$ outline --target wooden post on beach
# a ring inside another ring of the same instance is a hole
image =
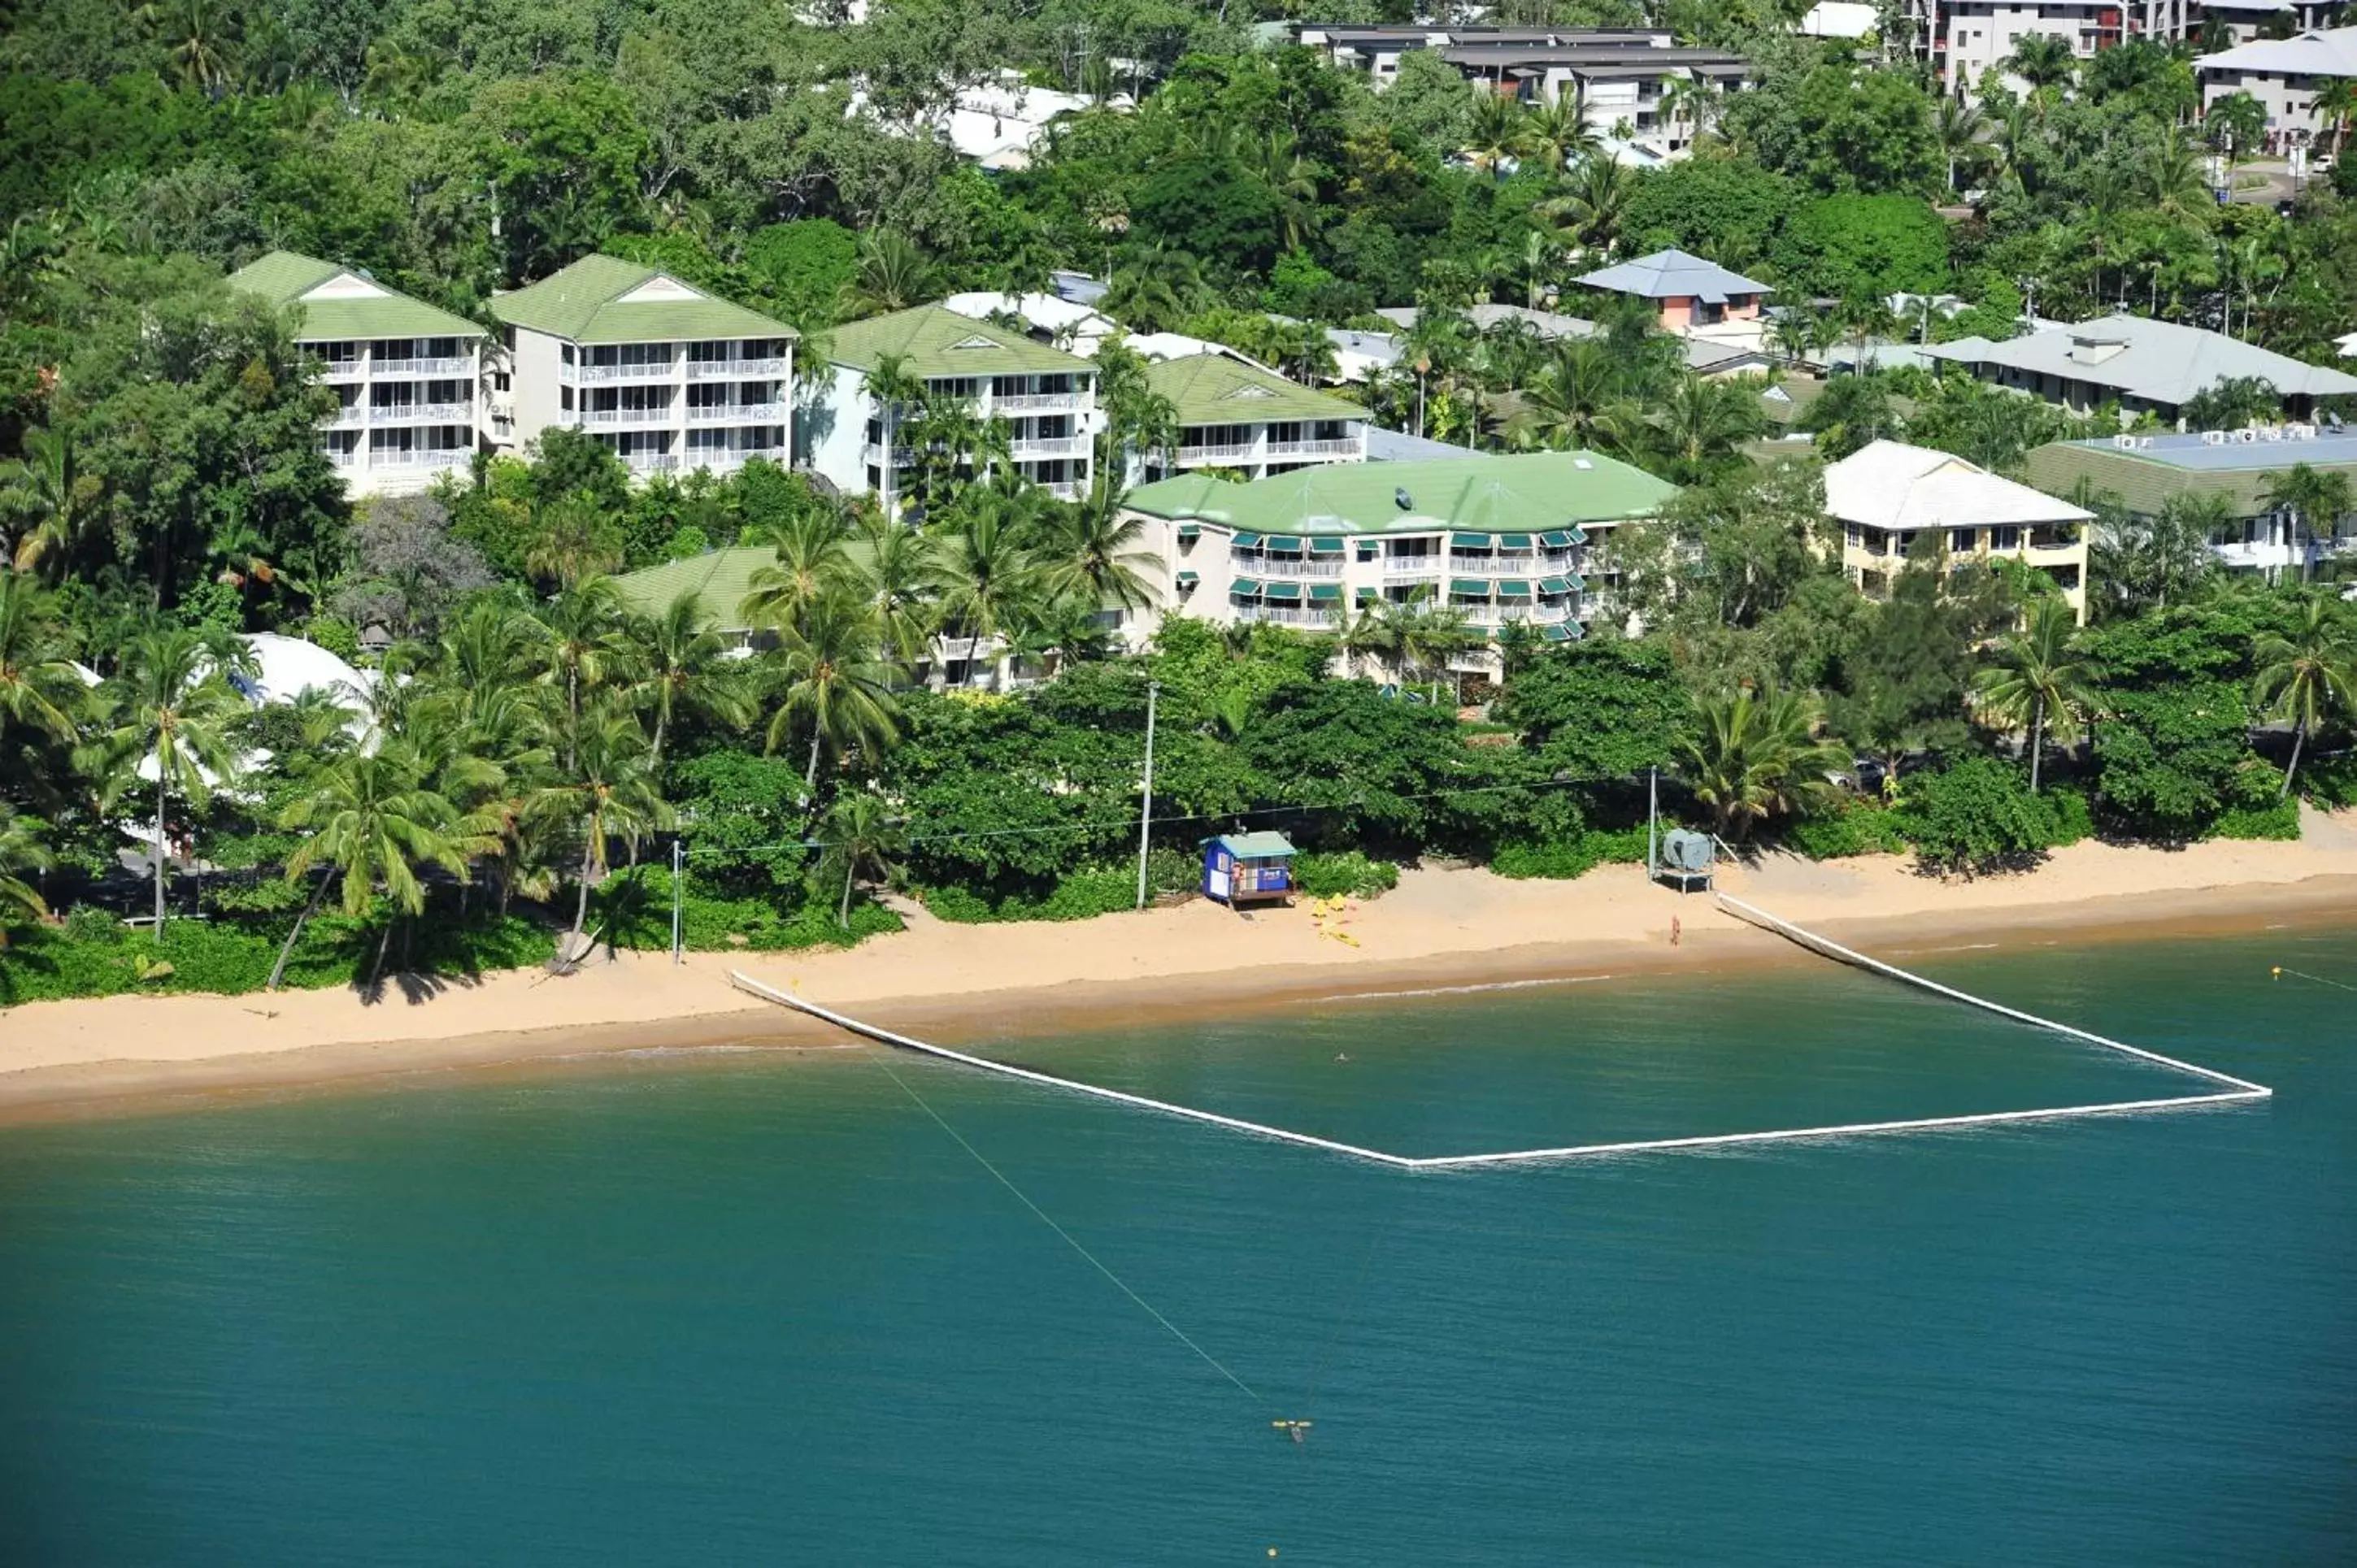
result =
[[[1656,830],[1657,811],[1657,768],[1648,767],[1649,802],[1647,869],[1649,885],[1657,879]]]
[[[1135,908],[1141,910],[1146,901],[1147,883],[1147,862],[1157,703],[1159,684],[1149,681],[1145,756],[1141,799]]]
[[[683,864],[683,843],[675,836],[673,847],[673,906],[672,917],[672,961],[675,966],[683,961],[683,933],[682,925]]]

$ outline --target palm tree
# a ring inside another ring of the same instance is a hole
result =
[[[1621,365],[1599,340],[1570,339],[1557,344],[1545,365],[1523,390],[1523,407],[1509,422],[1510,429],[1550,448],[1613,450],[1624,447],[1642,424],[1635,403],[1624,394]]]
[[[2008,725],[2029,724],[2031,793],[2039,792],[2044,743],[2049,736],[2067,746],[2077,737],[2081,714],[2087,710],[2093,671],[2072,648],[2077,630],[2075,615],[2062,599],[2048,596],[2030,606],[2024,627],[2000,640],[1995,650],[1996,662],[1980,671],[1976,683],[1984,710]]]
[[[939,271],[921,249],[905,235],[893,230],[873,230],[861,238],[856,272],[845,293],[846,312],[855,318],[891,313],[931,300],[942,293]]]
[[[617,704],[600,703],[587,712],[574,739],[573,753],[561,778],[532,793],[524,808],[528,818],[578,832],[583,841],[578,866],[576,915],[561,958],[569,963],[580,957],[589,889],[608,869],[608,844],[614,836],[634,837],[669,826],[673,813],[662,798],[651,766],[647,738],[635,715]]]
[[[863,391],[877,408],[882,439],[882,457],[879,466],[879,499],[884,517],[889,521],[897,521],[895,493],[901,423],[908,413],[921,406],[928,392],[924,381],[911,371],[905,355],[885,353],[863,378]]]
[[[315,776],[307,791],[289,803],[278,821],[283,830],[311,832],[286,861],[285,877],[297,884],[316,866],[325,868],[274,964],[265,990],[275,991],[302,929],[334,875],[340,874],[343,910],[355,920],[366,917],[380,886],[394,907],[395,918],[387,922],[370,977],[371,985],[381,973],[394,926],[402,915],[414,918],[423,912],[426,897],[418,868],[434,865],[464,881],[469,855],[491,847],[463,823],[451,802],[425,785],[423,764],[414,750],[396,739],[371,754],[350,753]]]
[[[862,524],[860,531],[861,556],[850,579],[852,588],[875,613],[879,648],[888,660],[911,667],[924,657],[934,622],[928,589],[931,569],[928,546],[920,534],[877,519]]]
[[[17,918],[43,918],[49,911],[38,889],[21,878],[21,872],[46,870],[53,859],[36,835],[33,822],[4,807],[0,807],[0,946],[6,945],[5,927],[13,914]]]
[[[969,498],[974,504],[933,539],[933,580],[942,626],[974,641],[978,655],[1039,596],[1039,570],[1027,546],[1028,519],[1005,498],[979,490]],[[996,658],[991,656],[995,689]]]
[[[2260,500],[2267,510],[2288,512],[2316,539],[2328,539],[2335,532],[2340,520],[2352,510],[2352,483],[2346,472],[2319,470],[2302,461],[2285,473],[2268,475]]]
[[[569,748],[572,730],[578,729],[586,696],[626,668],[634,652],[626,635],[628,607],[612,578],[592,577],[551,598],[537,613],[544,635],[541,650],[543,677],[553,682],[562,681]]]
[[[2336,154],[2341,149],[2347,137],[2348,128],[2352,120],[2357,120],[2357,77],[2341,76],[2321,84],[2317,91],[2312,106],[2314,113],[2325,118]]]
[[[905,836],[882,799],[864,790],[852,790],[841,795],[826,813],[820,829],[825,845],[821,864],[823,875],[840,868],[843,877],[843,892],[837,918],[840,928],[849,929],[848,910],[856,879],[863,865],[872,870],[879,879],[888,880],[899,872],[897,857],[905,850]]]
[[[110,801],[138,782],[147,764],[155,767],[154,922],[158,940],[165,926],[169,797],[176,792],[199,810],[207,803],[217,782],[233,777],[237,760],[226,731],[227,721],[245,712],[245,702],[228,680],[232,668],[251,669],[252,659],[242,643],[180,627],[154,624],[135,634],[124,650],[117,674],[102,692],[109,710],[109,727],[100,747],[113,764],[106,791]]]
[[[1674,381],[1652,420],[1653,441],[1670,478],[1685,484],[1701,483],[1733,461],[1739,445],[1759,435],[1764,423],[1752,387],[1741,381],[1714,381],[1686,375]]]
[[[767,746],[772,753],[783,746],[796,722],[807,722],[812,735],[804,784],[814,792],[822,748],[831,746],[838,757],[856,746],[882,746],[898,737],[898,708],[890,691],[895,668],[877,654],[877,628],[874,609],[849,592],[835,591],[813,602],[782,633],[778,664],[783,676],[782,699],[769,726]]]
[[[1602,142],[1588,122],[1576,88],[1567,87],[1553,104],[1538,109],[1528,116],[1526,124],[1534,148],[1541,153],[1550,166],[1560,173],[1599,154]]]
[[[539,510],[522,556],[522,564],[536,579],[554,581],[568,590],[588,578],[610,571],[623,563],[620,531],[590,496],[577,495],[560,498]]]
[[[1804,696],[1745,684],[1732,697],[1697,701],[1699,733],[1679,744],[1683,768],[1695,798],[1713,810],[1718,833],[1740,839],[1755,822],[1790,811],[1825,788],[1822,774],[1844,764],[1839,749],[1815,738],[1816,713]]]
[[[808,605],[836,590],[852,578],[855,568],[842,519],[831,510],[813,509],[776,524],[755,542],[770,544],[776,560],[755,570],[748,580],[748,590],[739,612],[750,623],[781,627],[791,623]]]
[[[1125,492],[1107,470],[1099,469],[1084,499],[1059,509],[1048,521],[1040,555],[1042,590],[1049,596],[1076,597],[1093,609],[1117,607],[1125,610],[1151,603],[1155,592],[1140,571],[1158,559],[1151,551],[1138,547],[1145,530],[1141,518],[1125,513]]]
[[[1503,165],[1529,148],[1531,129],[1524,111],[1517,100],[1501,95],[1477,82],[1469,89],[1475,95],[1464,148],[1476,164],[1487,168],[1494,178],[1503,178]]]
[[[2290,718],[2295,725],[2295,744],[2279,791],[2279,800],[2289,794],[2306,740],[2334,715],[2350,711],[2352,698],[2352,660],[2357,658],[2357,642],[2335,604],[2320,596],[2308,597],[2289,635],[2270,632],[2255,642],[2254,695],[2276,719]]]
[[[2215,203],[2201,157],[2172,126],[2160,129],[2152,146],[2136,166],[2145,199],[2154,209],[2176,217],[2190,217],[2214,209]]]
[[[1959,97],[1943,94],[1933,115],[1932,127],[1934,140],[1945,162],[1946,171],[1943,191],[1953,192],[1957,188],[1957,177],[1961,165],[1982,155],[1981,142],[1991,123],[1978,105]]]
[[[1469,628],[1462,613],[1441,605],[1417,605],[1400,617],[1397,633],[1398,654],[1405,674],[1425,677],[1437,698],[1440,674],[1447,670],[1449,660],[1481,643],[1483,638]]]
[[[650,764],[659,778],[664,747],[675,714],[686,711],[704,711],[732,724],[741,724],[750,714],[739,683],[722,660],[725,648],[694,588],[686,588],[651,616],[632,618],[627,633],[638,650],[625,692],[637,703],[652,711],[655,721],[651,741]]]
[[[1694,128],[1689,143],[1700,143],[1722,107],[1717,91],[1693,74],[1671,76],[1663,84],[1661,111],[1662,118],[1674,124],[1681,120],[1689,121]]]
[[[234,70],[231,33],[208,0],[179,0],[160,21],[171,62],[183,82],[218,99],[229,84]],[[154,6],[141,7],[142,14],[152,17],[157,14]]]
[[[98,481],[79,472],[73,444],[66,434],[33,427],[23,436],[24,459],[0,464],[0,495],[20,521],[14,553],[15,565],[19,572],[31,572],[45,557],[60,563],[81,539],[97,505]]]
[[[12,725],[40,730],[58,741],[70,741],[75,736],[74,714],[81,707],[85,691],[75,667],[63,657],[59,624],[53,600],[24,575],[0,566],[0,736]]]
[[[2078,64],[2071,40],[2056,34],[2030,33],[2018,37],[2013,52],[2000,62],[2004,69],[2023,79],[2031,88],[2033,100],[2040,103],[2041,114],[2050,89],[2066,84],[2075,77]]]
[[[1600,253],[1609,250],[1619,235],[1633,188],[1633,179],[1622,165],[1608,157],[1591,156],[1581,163],[1565,192],[1540,204],[1538,210],[1575,244]]]

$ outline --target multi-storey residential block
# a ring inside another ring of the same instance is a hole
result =
[[[495,439],[519,446],[552,425],[584,429],[618,454],[634,474],[733,468],[754,457],[789,463],[794,331],[781,323],[701,291],[650,265],[593,254],[528,287],[495,296],[490,309],[505,326],[505,392],[495,400]]]
[[[1007,459],[1025,477],[1068,499],[1083,494],[1090,479],[1096,420],[1095,368],[1091,362],[994,324],[928,305],[838,327],[831,336],[831,374],[800,414],[800,441],[811,467],[847,491],[883,491],[888,466],[898,494],[913,462],[918,405],[903,406],[890,421],[868,384],[889,359],[922,387],[926,403],[963,403],[982,418],[1007,424]]]
[[[2228,571],[2260,574],[2271,581],[2306,578],[2357,553],[2357,512],[2337,517],[2301,516],[2277,503],[2278,485],[2292,468],[2300,465],[2357,483],[2357,433],[2305,424],[2195,434],[2126,435],[2108,439],[2049,444],[2029,452],[2026,463],[2029,478],[2043,489],[2069,493],[2083,483],[2093,493],[2111,499],[2136,518],[2157,518],[2177,499],[2190,498],[2219,505],[2224,521],[2209,540],[2212,553]]]
[[[1927,357],[1967,367],[1981,379],[2028,392],[2085,414],[2111,403],[2126,413],[2150,413],[2165,420],[2182,421],[2184,405],[2224,380],[2263,380],[2279,395],[2287,416],[2304,419],[2318,398],[2357,394],[2357,377],[2289,358],[2202,328],[2120,314],[2040,330],[2002,341],[1970,337],[1921,349]]]
[[[1934,63],[1950,94],[1976,99],[1984,74],[1994,69],[2007,90],[2021,93],[2028,85],[2004,65],[2025,38],[2042,35],[2063,38],[2081,59],[2135,38],[2213,48],[2250,43],[2287,16],[2301,30],[2327,27],[2346,10],[2348,0],[1904,0],[1903,16],[1920,55]]]
[[[2266,146],[2277,149],[2313,145],[2332,125],[2333,115],[2319,107],[2319,99],[2334,82],[2357,78],[2357,26],[2306,32],[2284,39],[2257,38],[2194,61],[2206,111],[2221,99],[2240,92],[2251,95],[2266,110]]]
[[[1240,471],[1250,478],[1261,478],[1315,465],[1363,462],[1367,455],[1368,412],[1357,404],[1305,387],[1225,351],[1217,350],[1156,361],[1146,371],[1149,387],[1171,402],[1180,428],[1178,442],[1167,453],[1132,454],[1133,476],[1160,478],[1169,469],[1221,468]]]
[[[1217,624],[1268,622],[1313,630],[1334,628],[1340,610],[1384,603],[1445,605],[1493,640],[1508,625],[1523,624],[1549,641],[1572,640],[1608,606],[1605,575],[1594,553],[1616,525],[1652,514],[1677,492],[1674,486],[1624,463],[1585,451],[1322,467],[1237,485],[1206,475],[1183,475],[1140,488],[1128,497],[1128,510],[1144,525],[1139,547],[1153,560],[1145,574],[1155,591],[1151,606],[1125,614],[1123,633],[1134,645],[1151,636],[1164,616],[1181,614]],[[1497,651],[1490,646],[1461,661],[1469,671],[1495,671]]]
[[[322,446],[355,496],[419,490],[443,471],[465,466],[477,449],[480,417],[483,329],[462,317],[388,289],[361,271],[281,250],[269,253],[231,276],[231,286],[300,313],[296,339],[317,360],[322,380],[337,395],[340,407],[323,425]]]
[[[1946,553],[1952,565],[2006,557],[2018,560],[2050,577],[2083,625],[2086,616],[2087,530],[2093,512],[1993,473],[1950,454],[1881,439],[1825,467],[1825,510],[1843,527],[1842,564],[1850,580],[1869,597],[1884,598],[1921,541]]]

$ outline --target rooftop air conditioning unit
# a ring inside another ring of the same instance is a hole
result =
[[[2276,425],[2269,425],[2260,430],[2260,435],[2263,439],[2269,442],[2280,442],[2285,438],[2283,427]]]
[[[2288,427],[2289,438],[2297,440],[2313,440],[2318,438],[2319,427],[2312,424],[2296,424]]]
[[[2257,437],[2257,431],[2250,427],[2246,427],[2236,433],[2236,439],[2242,444],[2255,444]]]
[[[2133,450],[2137,443],[2133,435],[2122,434],[2113,437],[2113,445],[2116,449],[2126,450]]]
[[[2155,445],[2155,437],[2147,435],[2137,439],[2136,444],[2139,449],[2152,449]]]
[[[2228,439],[2227,433],[2214,430],[2209,430],[2201,432],[2201,442],[2207,446],[2223,445]]]

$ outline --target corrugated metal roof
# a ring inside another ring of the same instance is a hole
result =
[[[695,592],[700,607],[716,630],[730,632],[749,629],[741,607],[751,587],[751,576],[762,567],[776,564],[776,552],[766,547],[737,547],[715,551],[620,575],[614,580],[628,605],[640,614],[652,614],[665,607],[683,592]]]
[[[1736,295],[1764,295],[1773,292],[1769,286],[1704,259],[1673,248],[1579,276],[1576,281],[1580,285],[1651,299],[1699,298],[1711,303],[1722,303]]]
[[[986,322],[974,319],[937,305],[926,305],[836,327],[831,331],[831,361],[864,371],[874,371],[887,355],[904,357],[911,374],[927,379],[1005,374],[1068,374],[1093,376],[1095,367],[1089,361]]]
[[[652,266],[594,253],[525,288],[494,296],[490,309],[501,321],[582,344],[747,338],[797,338],[793,328],[737,305],[714,297]],[[659,290],[671,297],[627,298],[651,283],[669,285]]]
[[[1219,835],[1214,842],[1239,858],[1289,858],[1297,853],[1284,833],[1269,831]]]
[[[2055,443],[2031,450],[2025,462],[2029,478],[2042,489],[2070,495],[2083,478],[2095,492],[2115,494],[2132,512],[2156,516],[2172,497],[2183,494],[2223,497],[2236,517],[2257,516],[2266,510],[2261,499],[2276,478],[2302,461],[2320,470],[2345,473],[2357,481],[2357,455],[2335,461],[2331,447],[2321,443],[2271,445],[2262,449],[2277,458],[2272,467],[2202,467],[2180,466],[2157,459],[2153,452],[2120,450],[2106,444]]]
[[[2223,379],[2257,378],[2268,381],[2279,394],[2318,396],[2357,393],[2357,378],[2333,369],[2313,366],[2207,329],[2116,314],[2002,341],[1970,337],[1923,349],[1932,357],[1980,369],[1987,366],[2080,382],[2159,405],[2177,408]]]
[[[1146,379],[1151,390],[1171,400],[1181,426],[1300,420],[1365,421],[1367,409],[1320,392],[1222,353],[1204,353],[1155,362],[1146,367]]]
[[[1240,484],[1193,473],[1140,487],[1128,496],[1128,508],[1151,516],[1211,523],[1235,530],[1313,534],[1534,531],[1648,516],[1678,492],[1676,487],[1630,465],[1587,451],[1485,456],[1472,459],[1415,463],[1326,465]]]
[[[296,252],[275,250],[229,276],[231,288],[264,298],[279,307],[296,306],[301,312],[297,340],[313,342],[424,337],[482,338],[485,330],[474,322],[383,286],[358,271]],[[307,298],[316,289],[342,279],[342,297]]]

